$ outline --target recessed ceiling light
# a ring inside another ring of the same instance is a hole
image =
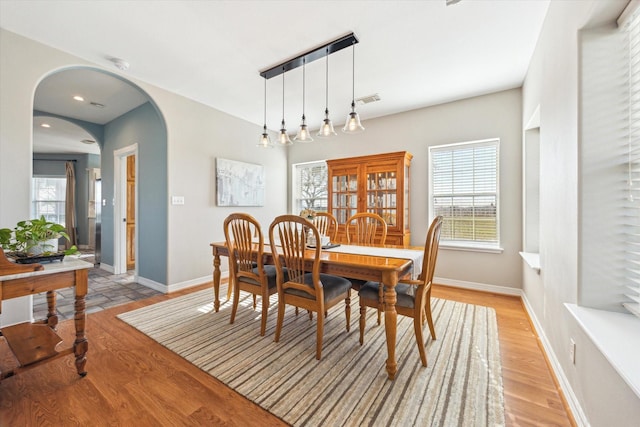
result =
[[[82,143],[87,144],[93,144],[97,141],[89,139],[88,139],[85,139],[81,140]]]
[[[51,126],[47,123],[42,123],[40,126],[44,128],[50,128]]]
[[[74,100],[82,102],[83,100],[84,102],[84,98],[81,96],[77,95],[73,97]]]

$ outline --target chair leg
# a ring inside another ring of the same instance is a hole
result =
[[[277,342],[279,341],[281,331],[284,317],[285,307],[286,309],[285,304],[281,297],[279,295],[277,321],[275,334],[274,341]]]
[[[232,309],[231,313],[230,324],[234,323],[237,310],[239,303],[239,288],[235,289],[234,288],[233,297]]]
[[[430,299],[428,297],[426,305],[425,306],[425,312],[426,318],[430,331],[432,339],[435,340],[436,336],[432,316]]]
[[[266,329],[267,318],[269,305],[269,298],[268,294],[263,293],[261,297],[262,306],[261,325],[260,335],[263,336],[265,335]]]
[[[423,324],[420,315],[414,317],[414,327],[416,339],[420,355],[421,361],[423,366],[427,367],[427,362],[425,349],[422,331]]]
[[[317,317],[317,337],[316,354],[316,358],[317,360],[321,360],[322,347],[323,336],[324,318],[320,313]]]
[[[350,297],[348,296],[345,300],[345,305],[346,325],[346,329],[348,333],[350,330],[350,318],[351,312],[350,301]]]
[[[309,320],[312,321],[313,319],[313,312],[309,310],[308,311]]]
[[[383,294],[384,288],[382,284],[380,284],[379,287],[379,300],[377,312],[377,324],[380,325],[381,323],[381,314],[384,310],[384,298]]]
[[[363,345],[364,329],[365,331],[366,321],[366,306],[365,306],[361,304],[360,307],[360,312],[359,327],[360,335],[359,339],[360,345]]]
[[[299,309],[296,305],[295,310],[295,315],[297,316],[299,313]]]
[[[257,298],[256,294],[253,294],[253,309],[255,310],[257,306]]]

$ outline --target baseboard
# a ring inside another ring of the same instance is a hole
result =
[[[112,274],[114,273],[114,267],[112,266],[101,262],[100,265],[100,269],[104,270]]]
[[[189,288],[203,284],[212,282],[212,275],[208,275],[202,277],[170,285],[167,288],[167,292],[170,293]],[[228,271],[224,271],[226,272],[221,272],[221,279],[228,277]]]
[[[163,293],[165,294],[169,292],[168,290],[168,286],[158,282],[140,276],[136,276],[135,279],[136,282],[147,287]]]
[[[588,426],[589,422],[571,386],[547,337],[542,326],[525,294],[522,297],[523,304],[533,327],[542,345],[548,361],[555,376],[559,384],[558,384],[577,424],[581,426]]]
[[[515,296],[522,296],[522,290],[518,288],[512,288],[494,285],[475,282],[462,281],[458,280],[438,277],[434,277],[433,283],[448,286],[472,290],[482,291],[491,293]]]

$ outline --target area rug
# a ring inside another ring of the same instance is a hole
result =
[[[296,315],[293,308],[287,308],[280,342],[274,343],[274,336],[278,295],[272,295],[266,334],[260,337],[260,300],[254,312],[252,295],[242,293],[235,324],[229,325],[231,301],[223,303],[219,312],[213,312],[213,290],[205,290],[119,315],[121,319],[291,425],[300,426],[359,426],[363,425],[426,426],[504,426],[503,394],[497,325],[495,309],[434,298],[432,304],[437,339],[426,341],[428,367],[422,367],[414,334],[412,319],[398,315],[396,355],[399,370],[394,381],[388,380],[385,365],[387,355],[384,325],[377,326],[376,310],[368,309],[364,346],[359,345],[359,309],[357,293],[351,298],[351,331],[346,333],[344,304],[339,304],[329,311],[325,324],[322,361],[315,360],[316,324],[304,311]],[[226,295],[226,287],[222,285],[220,295]],[[430,335],[425,327],[425,337]]]

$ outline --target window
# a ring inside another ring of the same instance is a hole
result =
[[[316,211],[326,211],[328,204],[328,169],[325,161],[302,163],[293,165],[294,173],[294,177],[292,185],[294,195],[293,206],[293,213],[297,213],[305,209],[312,209]]]
[[[486,140],[429,147],[430,186],[430,212],[432,217],[442,215],[444,219],[441,231],[441,245],[482,249],[499,250],[498,193],[498,159],[499,139]]]
[[[48,220],[60,224],[65,224],[66,178],[40,177],[33,177],[32,182],[32,198],[33,196],[32,215],[35,219],[43,215]]]

